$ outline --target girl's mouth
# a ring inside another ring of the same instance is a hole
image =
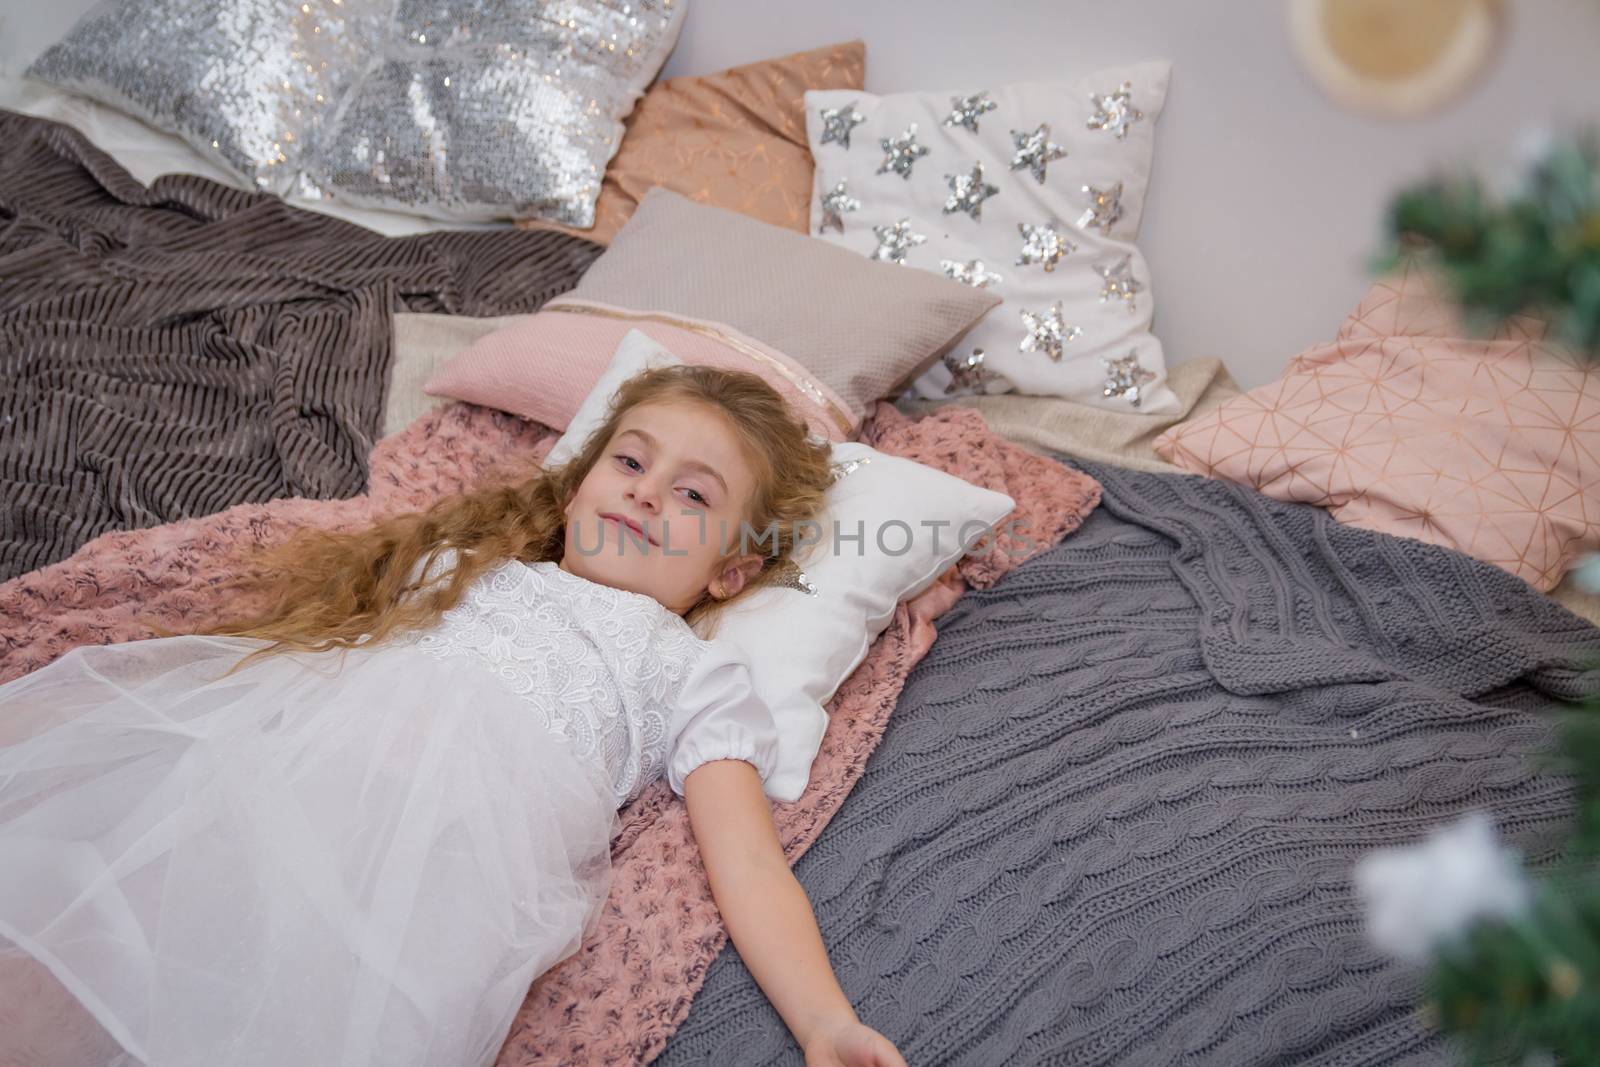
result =
[[[657,542],[651,537],[646,529],[635,522],[613,513],[604,513],[600,516],[603,521],[616,524],[619,528],[626,529],[645,540],[649,545],[656,546]]]

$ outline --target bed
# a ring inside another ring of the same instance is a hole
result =
[[[1315,507],[1279,503],[1238,485],[1177,473],[1148,452],[1153,423],[1093,440],[1065,402],[1000,398],[901,407],[971,453],[953,472],[994,482],[1043,515],[1046,464],[1076,468],[1101,484],[1102,505],[1055,547],[986,575],[924,617],[905,607],[837,699],[813,789],[778,813],[781,831],[851,1001],[915,1063],[1449,1063],[1448,1049],[1420,1016],[1418,979],[1364,942],[1348,869],[1359,856],[1478,806],[1537,864],[1552,859],[1571,814],[1572,785],[1528,760],[1552,738],[1548,703],[1600,692],[1600,628],[1503,571],[1442,548],[1340,526]],[[191,175],[140,185],[172,164],[160,151],[132,174],[70,129],[0,111],[0,196],[13,237],[0,247],[0,336],[57,340],[28,370],[78,403],[0,436],[0,471],[35,488],[8,492],[0,549],[0,681],[79,644],[147,637],[146,618],[179,621],[219,609],[209,584],[230,550],[277,541],[297,525],[349,526],[506,473],[552,444],[545,428],[468,404],[436,408],[388,438],[378,433],[395,369],[391,316],[412,310],[478,317],[530,311],[575,285],[600,249],[570,234],[327,217]],[[801,1063],[804,1059],[720,932],[677,804],[656,788],[629,810],[614,850],[626,877],[599,937],[535,989],[499,1062]],[[112,420],[121,430],[90,494],[79,471],[41,462]],[[146,358],[154,345],[234,368],[209,383],[160,381]],[[1232,388],[1219,364],[1174,368],[1186,414],[1216,403]],[[115,334],[93,328],[86,307],[129,313]],[[905,416],[884,404],[873,432],[907,432]],[[72,250],[93,250],[116,271],[87,271]],[[33,98],[28,110],[67,117],[61,99]]]

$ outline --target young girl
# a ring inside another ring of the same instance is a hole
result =
[[[165,1065],[492,1065],[533,979],[576,949],[604,899],[615,810],[663,774],[684,799],[717,903],[736,946],[813,1064],[904,1066],[890,1042],[858,1021],[832,974],[809,904],[783,856],[762,788],[779,743],[769,710],[754,694],[747,663],[690,627],[730,600],[771,580],[798,523],[820,509],[830,461],[772,388],[753,375],[681,366],[649,370],[623,385],[605,422],[572,461],[515,486],[464,494],[351,536],[305,531],[240,580],[272,595],[263,614],[203,633],[79,649],[0,688],[0,967],[43,966],[117,1045],[110,1062]],[[777,537],[741,541],[741,522]]]

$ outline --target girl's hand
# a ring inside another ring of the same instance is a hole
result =
[[[907,1067],[906,1062],[889,1040],[876,1031],[859,1022],[851,1021],[817,1035],[805,1048],[806,1067]]]

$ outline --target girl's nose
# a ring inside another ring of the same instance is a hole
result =
[[[650,478],[636,479],[630,487],[627,494],[636,506],[653,512],[659,510],[660,504],[660,491]]]

